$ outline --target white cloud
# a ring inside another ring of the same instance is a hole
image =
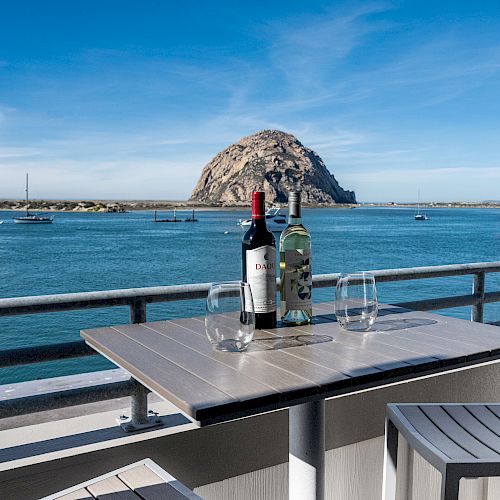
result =
[[[60,199],[90,198],[117,199],[185,199],[194,186],[200,171],[196,160],[178,161],[145,160],[133,161],[97,162],[88,163],[84,160],[79,161],[66,159],[55,161],[22,161],[0,164],[0,177],[3,181],[0,185],[0,198],[22,198],[24,187],[24,175],[27,170],[30,174],[30,193],[33,198]]]
[[[417,198],[417,192],[420,187],[422,202],[441,201],[480,201],[490,199],[498,199],[498,187],[500,183],[500,165],[496,167],[486,168],[481,167],[437,168],[417,168],[379,169],[361,174],[354,172],[343,172],[339,180],[340,184],[344,183],[356,191],[358,201],[391,201],[414,202]]]
[[[272,63],[284,73],[295,90],[303,91],[307,88],[314,91],[323,85],[322,75],[339,61],[345,58],[365,41],[367,36],[388,28],[389,23],[368,18],[372,15],[389,9],[387,5],[379,3],[366,2],[348,10],[344,8],[333,8],[317,16],[303,17],[298,19],[288,18],[284,21],[272,23],[267,27],[267,36],[271,40],[270,57]]]
[[[27,157],[38,156],[41,154],[41,150],[36,148],[24,147],[4,147],[0,146],[0,159],[11,158]],[[0,124],[1,122],[1,114],[0,116]]]

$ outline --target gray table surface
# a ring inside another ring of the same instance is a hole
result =
[[[115,326],[82,331],[81,335],[90,346],[119,366],[129,371],[133,377],[151,390],[172,403],[202,426],[322,399],[337,395],[470,365],[479,364],[500,358],[500,328],[440,315],[408,310],[391,306],[381,306],[373,330],[367,334],[342,330],[334,319],[332,303],[314,304],[314,321],[312,325],[257,331],[248,350],[243,353],[231,353],[214,351],[205,334],[204,317]]]

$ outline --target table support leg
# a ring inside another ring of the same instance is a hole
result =
[[[323,500],[325,493],[325,471],[324,467],[325,455],[325,400],[301,404],[289,408],[289,500]]]
[[[134,394],[131,395],[131,423],[136,426],[139,426],[148,423],[148,396],[149,390],[142,386],[138,386]]]
[[[159,417],[158,414],[152,411],[148,411],[148,395],[150,391],[140,383],[136,382],[134,390],[131,393],[131,416],[121,415],[117,421],[125,432],[132,432],[142,430],[147,428],[156,427],[163,425],[162,417]]]

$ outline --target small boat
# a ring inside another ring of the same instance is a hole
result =
[[[282,232],[287,225],[286,216],[281,213],[281,208],[276,206],[272,206],[266,210],[265,215],[267,227],[273,232]],[[252,224],[252,219],[247,219],[245,220],[240,220],[238,223],[242,228],[247,229]]]
[[[427,215],[418,213],[414,216],[415,221],[416,220],[429,220],[429,217]]]
[[[420,221],[425,220],[429,220],[429,217],[423,213],[420,213],[420,191],[419,189],[418,194],[417,213],[414,215],[414,219]]]
[[[48,216],[41,214],[33,214],[29,212],[29,202],[28,179],[28,172],[26,175],[26,185],[25,189],[26,195],[26,215],[14,218],[14,223],[19,224],[49,224],[53,222],[54,216]]]
[[[42,214],[32,214],[28,212],[26,216],[14,218],[14,223],[19,224],[48,224],[53,222],[53,216],[46,216]]]

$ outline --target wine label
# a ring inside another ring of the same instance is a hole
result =
[[[285,250],[285,264],[284,283],[286,310],[299,310],[310,309],[312,306],[312,278],[311,249],[299,249],[297,250]]]
[[[264,246],[250,250],[246,250],[246,271],[247,281],[250,285],[253,298],[255,313],[267,313],[276,311],[276,249],[272,246]]]

